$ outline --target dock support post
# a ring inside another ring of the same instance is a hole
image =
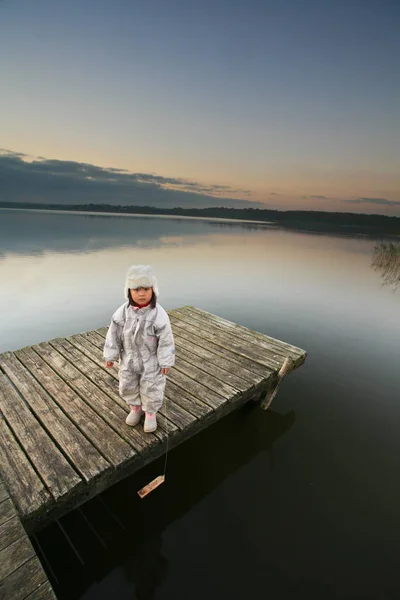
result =
[[[264,410],[268,409],[277,392],[282,381],[285,375],[291,371],[293,367],[293,362],[290,358],[286,358],[276,377],[275,385],[272,386],[266,393],[264,397],[261,401],[261,406]]]

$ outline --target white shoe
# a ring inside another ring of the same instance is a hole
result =
[[[141,406],[135,406],[133,410],[131,409],[125,421],[127,425],[131,426],[135,426],[139,423],[143,413]]]
[[[149,433],[154,432],[157,428],[157,424],[156,413],[149,413],[145,412],[144,432]]]

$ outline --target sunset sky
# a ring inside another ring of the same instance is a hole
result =
[[[233,200],[267,208],[325,210],[400,215],[400,0],[31,0],[0,0],[0,148],[0,200],[85,201],[112,195],[114,203],[169,205],[234,205]]]

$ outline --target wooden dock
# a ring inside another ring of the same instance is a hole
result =
[[[2,454],[1,471],[22,522],[28,533],[32,533],[164,454],[168,438],[168,447],[173,448],[249,400],[259,400],[278,383],[278,374],[286,359],[290,359],[291,368],[295,369],[305,362],[306,351],[192,307],[184,307],[169,312],[176,343],[176,364],[168,376],[164,405],[159,416],[159,429],[153,434],[145,434],[141,425],[133,429],[126,425],[127,406],[118,394],[118,369],[105,369],[102,353],[107,327],[44,343],[0,355],[0,446]]]
[[[0,598],[4,600],[57,600],[55,595],[39,560],[18,516],[15,508],[9,496],[6,485],[0,476]]]

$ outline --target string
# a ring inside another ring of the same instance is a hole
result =
[[[166,451],[164,465],[164,471],[163,475],[165,480],[167,465],[169,446],[169,439],[168,424],[167,415],[168,417],[167,402],[167,398],[164,393],[165,414],[165,418],[166,424],[165,423],[166,437]]]

